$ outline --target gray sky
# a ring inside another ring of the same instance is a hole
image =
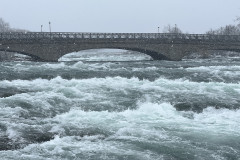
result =
[[[170,24],[174,26],[176,23],[184,32],[195,33],[203,33],[211,28],[215,29],[226,24],[235,24],[236,16],[240,16],[240,0],[0,0],[0,15],[5,21],[9,22],[12,27],[16,28],[27,29],[33,31],[40,31],[42,24],[44,31],[49,31],[48,26],[48,22],[51,21],[53,32],[156,32],[159,26],[161,31],[165,25]]]

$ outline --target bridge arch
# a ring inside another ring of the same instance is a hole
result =
[[[169,58],[162,54],[158,52],[149,50],[148,49],[134,48],[123,48],[126,50],[134,51],[138,52],[143,53],[150,56],[155,60],[171,60]]]
[[[143,49],[135,48],[116,47],[109,48],[111,47],[104,48],[101,48],[97,47],[99,48],[94,48],[84,49],[76,50],[73,52],[62,54],[62,56],[57,60],[60,61],[66,57],[67,56],[72,54],[72,55],[76,53],[77,55],[79,52],[79,56],[81,56],[81,52],[86,52],[93,53],[94,51],[98,52],[100,56],[105,52],[105,51],[109,53],[118,52],[122,52],[123,55],[126,54],[127,51],[129,55],[133,54],[137,55],[137,54],[141,55],[142,54],[148,56],[149,56],[149,60],[170,60],[167,57],[162,54],[160,54],[157,52],[152,51]],[[134,61],[134,59],[133,59],[129,61]],[[116,51],[118,50],[123,50],[121,51]],[[115,61],[114,59],[113,61]],[[117,59],[116,61],[118,61]],[[119,61],[121,61],[120,59]]]
[[[0,49],[1,52],[14,53],[23,55],[31,57],[33,61],[44,61],[44,60],[37,56],[31,53],[23,52],[24,51],[19,51],[7,49]]]

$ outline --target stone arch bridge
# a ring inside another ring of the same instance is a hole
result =
[[[240,35],[217,35],[195,34],[184,34],[150,33],[82,33],[42,32],[32,32],[22,33],[14,32],[12,33],[0,33],[0,51],[15,52],[33,57],[40,61],[49,61],[54,62],[64,55],[73,52],[90,49],[112,48],[119,49],[123,49],[142,52],[149,55],[156,60],[171,60],[176,61],[180,60],[185,56],[197,52],[208,54],[207,50],[220,50],[240,52]]]

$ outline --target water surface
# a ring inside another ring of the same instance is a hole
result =
[[[240,61],[240,57],[218,57],[206,59],[186,59],[180,62],[162,61],[154,61],[146,55],[116,50],[103,52],[92,51],[90,55],[84,52],[81,56],[74,54],[59,59],[65,62],[52,63],[34,62],[0,62],[0,156],[4,159],[34,159],[38,160],[55,159],[139,159],[145,160],[149,159],[167,159],[185,160],[200,159],[233,159],[240,159]],[[98,60],[97,54],[101,54]],[[70,61],[72,57],[74,62]]]

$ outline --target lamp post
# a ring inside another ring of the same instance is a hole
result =
[[[49,29],[51,35],[51,22],[49,20]]]
[[[51,22],[49,20],[49,29],[50,35],[50,39],[52,39],[51,34]]]
[[[41,31],[42,33],[42,29],[43,25],[41,25]]]
[[[159,28],[161,27],[158,27],[158,34],[159,32]]]

